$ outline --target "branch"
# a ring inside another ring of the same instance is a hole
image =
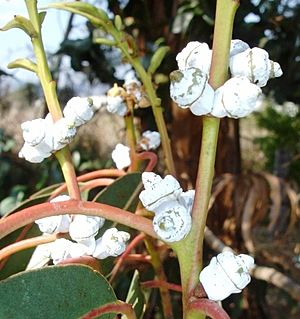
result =
[[[157,236],[153,229],[151,220],[141,216],[136,215],[122,209],[108,205],[94,202],[71,200],[70,201],[51,203],[45,203],[24,209],[0,220],[0,239],[19,228],[38,219],[55,215],[74,214],[80,214],[94,216],[99,216],[104,218],[127,226],[138,230],[145,233],[150,236],[157,238]]]

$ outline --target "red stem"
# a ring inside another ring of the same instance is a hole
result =
[[[97,178],[108,177],[120,177],[125,175],[126,174],[124,171],[116,169],[101,169],[103,170],[98,170],[91,172],[87,173],[77,177],[77,182],[82,182]],[[64,183],[52,192],[50,200],[51,199],[52,199],[60,194],[65,191],[66,191],[67,187],[66,183]]]
[[[121,313],[125,315],[129,319],[136,319],[136,316],[134,311],[131,305],[129,304],[124,303],[120,301],[117,301],[117,302],[109,304],[104,305],[93,309],[81,317],[79,318],[82,319],[91,319],[98,318],[100,315],[108,313],[113,313],[117,314]]]
[[[149,161],[145,169],[146,172],[152,172],[157,163],[158,159],[157,155],[155,153],[151,152],[142,152],[137,154],[137,157],[142,160],[149,160]]]
[[[159,280],[152,280],[150,281],[142,282],[141,285],[142,287],[147,288],[163,288],[174,291],[182,293],[182,288],[180,285],[169,283],[165,281]]]
[[[208,299],[202,298],[203,299],[198,299],[191,302],[188,306],[189,309],[198,311],[203,313],[213,319],[230,319],[229,315],[225,312],[225,310],[214,301]]]
[[[125,210],[101,203],[72,200],[69,201],[52,203],[45,203],[26,208],[0,220],[0,239],[17,229],[30,223],[38,219],[55,215],[74,214],[80,214],[94,216],[99,216],[130,227],[145,233],[157,239],[157,236],[153,229],[151,220],[141,216],[133,214]]]
[[[80,188],[81,192],[86,190],[90,190],[95,188],[98,187],[108,186],[112,184],[115,180],[110,178],[98,178],[100,179],[96,179],[88,181],[81,186]]]

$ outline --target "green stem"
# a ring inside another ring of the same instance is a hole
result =
[[[57,97],[56,88],[56,84],[53,80],[50,72],[46,56],[42,38],[40,19],[37,9],[37,0],[25,0],[29,17],[37,33],[37,36],[31,38],[32,43],[36,59],[37,69],[37,76],[39,77],[47,105],[54,122],[62,118],[63,114]],[[59,161],[67,186],[69,194],[72,198],[80,199],[80,193],[72,160],[70,151],[68,145],[66,147],[59,151],[55,154]]]
[[[207,217],[209,200],[211,195],[212,182],[214,174],[214,169],[220,119],[207,116],[203,117],[203,127],[201,147],[195,192],[195,197],[192,215],[192,228],[189,234],[184,241],[171,245],[177,253],[180,265],[183,294],[183,302],[184,318],[201,318],[200,315],[190,311],[187,307],[189,300],[199,280],[199,274],[202,268],[203,242],[205,225]],[[228,66],[230,42],[232,37],[232,33],[234,18],[239,2],[234,0],[218,0],[216,11],[212,61],[209,82],[215,90],[222,85],[226,80],[228,76]]]
[[[152,82],[152,77],[146,71],[142,65],[138,57],[133,57],[129,52],[127,43],[121,36],[120,32],[115,29],[111,22],[104,26],[109,34],[113,36],[116,42],[116,44],[122,52],[128,61],[133,67],[141,80],[147,93],[152,109],[153,113],[161,138],[162,147],[164,152],[166,166],[169,173],[176,176],[176,172],[172,153],[170,141],[167,130],[163,115],[163,111],[160,100],[157,96]]]

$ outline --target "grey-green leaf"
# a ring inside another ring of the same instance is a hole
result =
[[[12,20],[7,23],[4,27],[0,28],[1,31],[6,31],[14,28],[18,28],[21,29],[32,38],[33,37],[37,36],[37,34],[30,20],[22,16],[16,15]]]
[[[70,2],[66,3],[52,3],[46,7],[49,8],[54,8],[68,11],[77,14],[81,15],[85,17],[93,23],[93,24],[102,26],[109,21],[110,21],[108,16],[105,11],[94,6],[90,4],[82,2]]]
[[[0,282],[0,318],[29,319],[42,319],[40,318],[55,319],[59,318],[68,319],[78,318],[94,308],[99,307],[105,304],[114,302],[117,300],[112,288],[102,275],[92,270],[90,267],[78,265],[68,265],[64,266],[54,266],[32,271],[20,273]],[[113,318],[114,315],[107,314],[100,317],[104,319]]]
[[[143,315],[145,311],[146,306],[145,297],[143,292],[140,286],[139,272],[136,269],[135,271],[130,285],[126,299],[126,303],[127,303],[131,304],[135,312],[138,319],[143,317]]]
[[[151,59],[150,64],[148,69],[148,73],[153,74],[158,68],[162,62],[168,52],[169,52],[170,48],[167,46],[161,46],[163,47],[159,47],[153,55]]]
[[[17,59],[9,63],[7,67],[10,69],[17,68],[22,68],[32,72],[37,73],[37,65],[35,63],[28,59]]]
[[[41,26],[43,23],[47,12],[45,11],[43,11],[38,14],[39,16],[39,22]]]

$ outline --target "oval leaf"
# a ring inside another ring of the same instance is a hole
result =
[[[0,298],[1,302],[0,313],[0,318],[7,318],[22,319],[26,318],[37,319],[41,318],[54,319],[60,318],[67,319],[71,319],[78,318],[92,309],[117,300],[112,288],[103,276],[86,266],[71,265],[65,266],[56,266],[20,273],[0,282]],[[104,315],[100,318],[113,318],[113,315]]]
[[[37,65],[35,63],[28,59],[17,59],[9,63],[7,67],[10,69],[17,68],[22,68],[31,71],[35,73],[37,73]]]
[[[169,52],[170,48],[167,46],[161,46],[163,47],[159,47],[153,55],[151,59],[150,64],[148,70],[149,73],[152,74],[157,70],[167,53]]]
[[[16,15],[12,20],[7,23],[4,27],[0,29],[2,31],[6,31],[14,28],[18,28],[21,29],[32,38],[33,37],[37,36],[37,34],[30,20],[22,16]]]

